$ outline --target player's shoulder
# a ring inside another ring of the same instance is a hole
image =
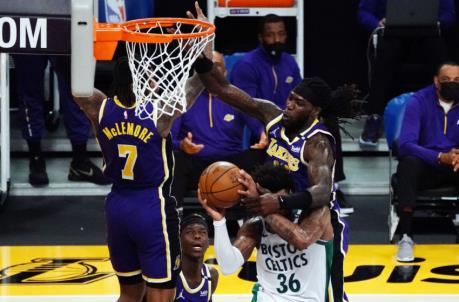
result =
[[[249,218],[242,226],[241,229],[242,230],[258,231],[262,231],[263,227],[263,220],[261,216],[257,216]]]
[[[207,269],[208,267],[209,272],[212,282],[218,281],[219,274],[217,270],[217,269],[210,265],[206,265]]]

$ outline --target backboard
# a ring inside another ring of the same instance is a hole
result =
[[[27,54],[68,55],[72,54],[71,82],[72,94],[80,96],[92,95],[94,79],[95,63],[92,50],[93,38],[93,21],[97,15],[97,1],[91,0],[1,0],[0,5],[0,53]]]

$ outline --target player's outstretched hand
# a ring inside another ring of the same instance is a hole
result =
[[[195,19],[203,21],[208,22],[208,19],[203,12],[199,5],[198,1],[195,1],[196,18],[191,11],[187,11],[186,13],[189,19]],[[207,44],[203,51],[203,55],[210,59],[214,56],[212,56],[213,46],[213,40],[212,40],[207,43]]]
[[[198,189],[197,197],[202,206],[206,211],[211,218],[215,221],[219,221],[223,219],[225,216],[225,209],[221,208],[217,208],[209,206],[206,199],[202,198],[200,190]]]

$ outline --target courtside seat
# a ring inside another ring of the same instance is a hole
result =
[[[456,222],[456,233],[457,237],[456,241],[459,242],[459,225],[457,225],[456,217],[459,213],[459,190],[452,186],[442,186],[437,188],[427,189],[420,189],[417,196],[414,216],[421,217],[445,217],[453,219],[453,222]],[[413,93],[406,93],[392,99],[387,105],[384,114],[384,123],[385,133],[389,150],[389,162],[390,172],[392,168],[393,159],[397,157],[397,138],[399,137],[406,105]],[[397,227],[398,222],[398,218],[395,210],[398,204],[397,187],[397,175],[395,173],[390,176],[390,192],[389,217],[390,239],[392,239]]]

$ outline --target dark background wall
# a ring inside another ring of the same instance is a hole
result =
[[[325,78],[333,87],[345,83],[357,83],[365,93],[367,89],[367,72],[366,51],[369,35],[357,22],[356,16],[359,0],[323,0],[319,1],[305,0],[305,38],[305,76],[312,75],[317,75]],[[217,18],[216,23],[217,28],[216,49],[226,54],[232,53],[236,51],[246,51],[257,46],[257,26],[258,18],[244,17],[229,17],[221,19]],[[169,0],[156,2],[156,15],[163,17],[167,16],[184,17],[186,10],[194,11],[194,0]],[[459,24],[457,21],[455,28],[444,33],[451,59],[459,61]],[[286,21],[290,39],[289,44],[290,52],[295,49],[296,26],[294,18],[287,18]],[[200,5],[206,10],[206,1],[199,1]],[[459,7],[459,0],[455,0],[457,9]]]

